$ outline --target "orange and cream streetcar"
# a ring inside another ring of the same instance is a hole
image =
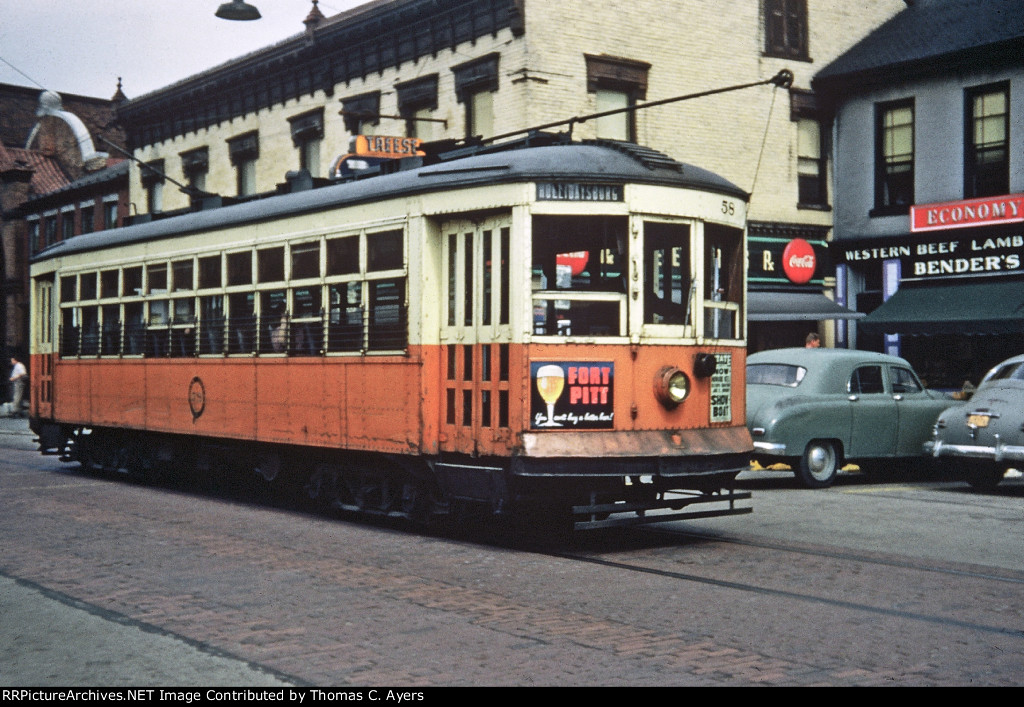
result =
[[[68,239],[33,259],[32,425],[44,450],[93,469],[119,470],[146,479],[174,470],[209,475],[232,466],[270,483],[287,483],[337,509],[425,518],[476,508],[488,513],[574,519],[576,528],[750,512],[732,485],[753,449],[744,421],[746,193],[717,175],[632,144],[550,139],[540,146],[478,148],[454,159],[402,161],[371,176],[287,193]]]

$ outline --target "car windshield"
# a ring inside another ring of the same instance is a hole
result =
[[[1019,362],[1008,363],[997,367],[986,379],[987,381],[996,380],[1024,380],[1024,362]]]
[[[753,364],[747,366],[747,384],[753,384],[772,385],[788,387],[797,387],[806,375],[807,369],[800,366],[784,364]]]

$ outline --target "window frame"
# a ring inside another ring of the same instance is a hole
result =
[[[1009,193],[1010,171],[1010,101],[1011,95],[1009,82],[1001,82],[964,89],[964,190],[963,194],[965,199],[1003,195]],[[976,137],[979,123],[984,123],[990,118],[998,117],[999,113],[985,114],[979,117],[975,112],[976,99],[1000,94],[1003,98],[1002,128],[1003,140],[996,142],[978,144]],[[1004,157],[993,167],[982,168],[979,164],[979,152],[994,152],[1001,150]],[[992,175],[998,170],[997,181],[992,179]],[[979,181],[984,181],[980,188]]]
[[[874,208],[870,215],[875,216],[900,215],[909,212],[909,207],[915,203],[916,183],[916,107],[913,98],[875,104],[875,190]],[[910,133],[910,153],[896,153],[893,146],[895,130],[909,125]],[[893,184],[898,178],[897,169],[902,166],[909,166],[908,173],[901,179],[907,181],[908,192],[905,201],[893,201],[901,197],[891,195]],[[910,110],[910,120],[906,123],[893,123],[888,117],[904,110]]]

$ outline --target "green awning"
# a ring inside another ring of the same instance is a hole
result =
[[[916,287],[905,284],[883,304],[858,323],[858,328],[867,333],[912,334],[993,334],[1024,333],[1024,282],[997,280],[991,281]]]
[[[865,316],[841,306],[819,292],[801,293],[764,291],[749,291],[748,296],[748,321],[817,321],[843,319],[857,319]]]

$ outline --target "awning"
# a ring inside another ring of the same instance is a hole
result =
[[[1024,282],[998,280],[997,281],[922,287],[903,286],[884,303],[857,325],[859,329],[868,333],[910,334],[991,334],[1024,333]]]
[[[806,293],[751,291],[748,295],[748,321],[817,321],[835,319],[855,319],[860,318],[865,315],[848,309],[837,304],[820,293],[814,292]]]

